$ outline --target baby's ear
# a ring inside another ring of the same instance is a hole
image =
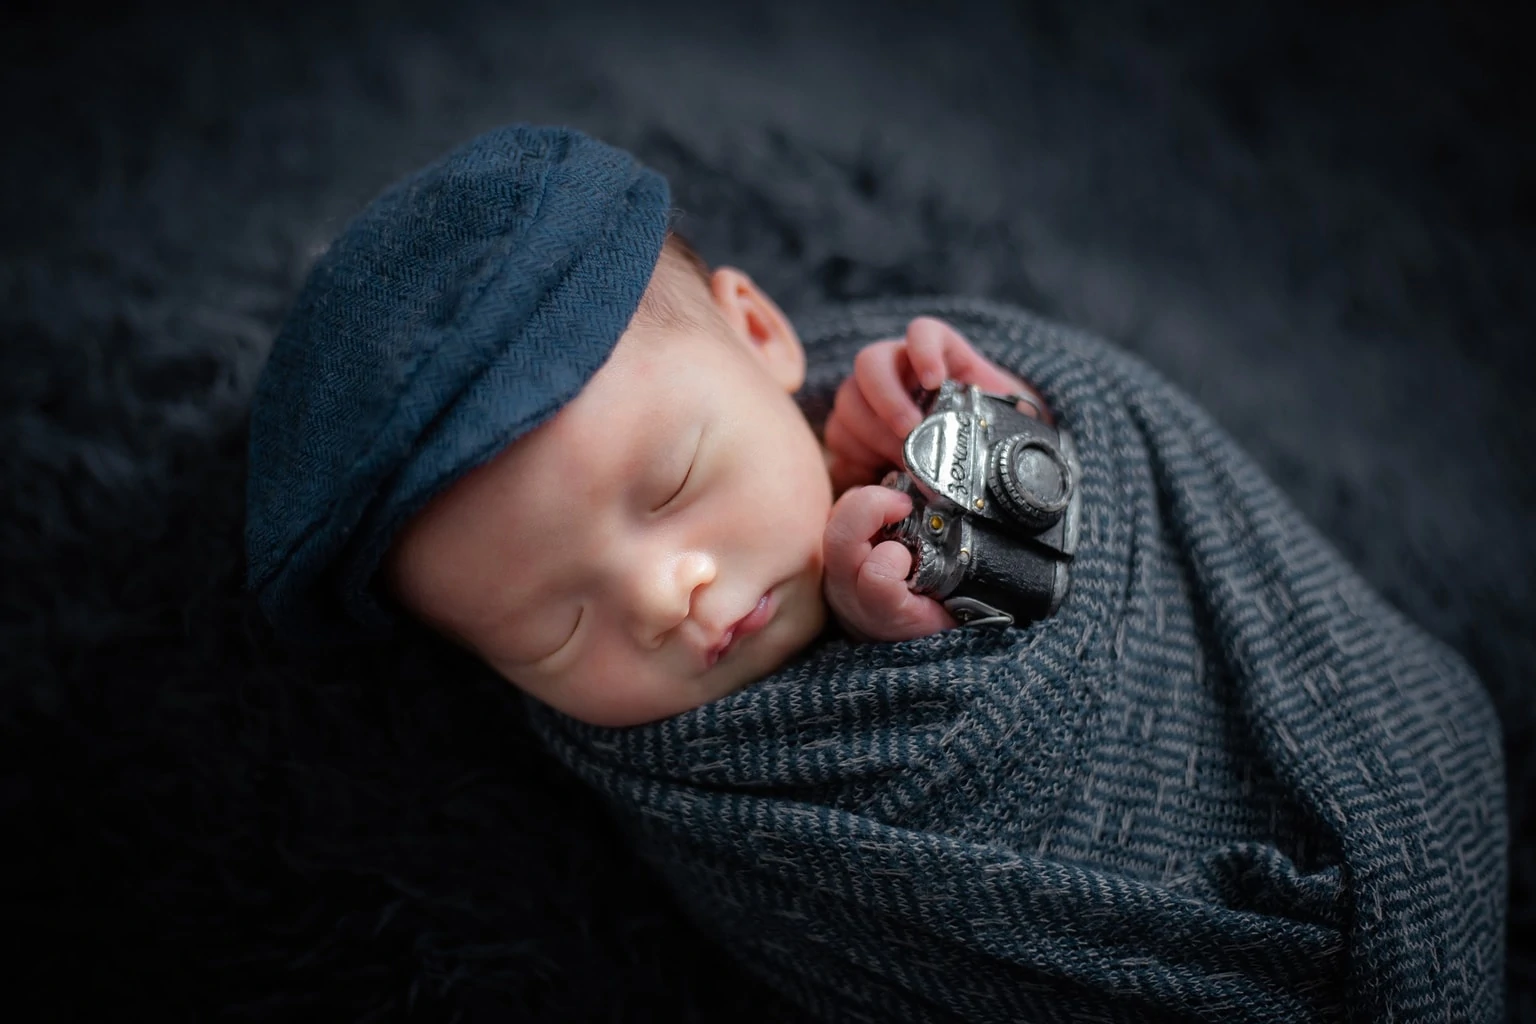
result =
[[[805,373],[805,354],[796,331],[778,306],[742,271],[729,267],[722,267],[711,273],[710,288],[716,305],[725,321],[742,342],[748,346],[774,380],[788,392],[793,393],[803,385]]]

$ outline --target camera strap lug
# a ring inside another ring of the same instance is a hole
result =
[[[970,597],[956,596],[942,602],[944,606],[961,626],[990,626],[1007,627],[1014,624],[1013,616],[982,601]]]

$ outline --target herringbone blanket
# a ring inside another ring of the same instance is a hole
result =
[[[1108,344],[1001,305],[929,299],[858,306],[800,324],[813,362],[804,408],[818,419],[860,344],[899,333],[911,315],[936,313],[1039,387],[1080,444],[1085,521],[1070,593],[1056,617],[1020,630],[960,630],[897,645],[855,645],[832,637],[757,686],[673,719],[629,730],[596,729],[535,707],[534,724],[555,755],[600,792],[697,921],[747,966],[812,1014],[828,1020],[1117,1021],[1498,1020],[1502,1012],[1507,838],[1498,725],[1481,685],[1462,661],[1375,595],[1205,414],[1144,364]]]

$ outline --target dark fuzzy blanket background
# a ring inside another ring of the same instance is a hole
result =
[[[671,176],[688,231],[708,258],[747,267],[790,312],[851,297],[948,291],[1002,298],[1096,330],[1139,353],[1203,402],[1392,602],[1465,655],[1488,685],[1505,721],[1513,837],[1509,978],[1511,1018],[1536,1020],[1536,869],[1531,846],[1536,625],[1532,399],[1532,111],[1515,100],[1529,73],[1513,27],[1466,7],[1251,4],[868,4],[712,5],[440,3],[148,6],[95,17],[36,13],[4,32],[3,305],[0,309],[0,831],[10,1019],[149,1014],[180,1020],[777,1020],[779,1007],[691,930],[586,794],[534,749],[505,690],[418,638],[324,664],[299,664],[280,652],[240,594],[244,413],[270,338],[315,252],[382,186],[477,131],[508,120],[566,121],[629,149]]]

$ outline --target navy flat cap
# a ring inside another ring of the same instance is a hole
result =
[[[513,125],[483,134],[388,189],[351,222],[314,266],[277,338],[254,395],[249,446],[246,539],[249,586],[282,636],[305,645],[353,640],[392,623],[394,614],[372,583],[394,534],[439,491],[560,410],[603,364],[628,324],[655,267],[666,233],[671,201],[666,181],[627,154],[570,129]]]

